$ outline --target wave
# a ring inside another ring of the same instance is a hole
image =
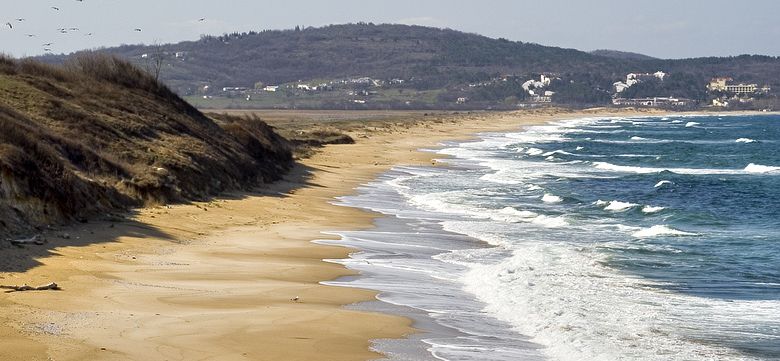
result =
[[[575,154],[561,150],[557,150],[553,151],[542,154],[543,156],[548,157],[558,154],[563,155],[575,155]]]
[[[754,143],[757,141],[749,138],[740,138],[735,141],[738,143]]]
[[[665,185],[669,185],[674,184],[670,181],[666,180],[661,180],[663,181],[659,181],[654,187],[655,188],[659,188],[664,186]]]
[[[604,210],[611,211],[619,212],[627,210],[638,206],[638,204],[628,202],[624,202],[615,200],[609,202],[598,200],[595,204],[599,206],[605,206]]]
[[[638,231],[633,233],[632,236],[638,238],[650,238],[662,236],[698,236],[698,234],[686,232],[669,227],[665,225],[656,225],[649,228],[642,229]]]
[[[657,213],[662,211],[666,208],[664,207],[651,206],[647,205],[642,208],[642,212],[648,214]]]
[[[559,203],[563,201],[563,200],[561,197],[546,193],[542,198],[542,201],[546,203]]]
[[[660,173],[666,171],[678,174],[695,175],[742,175],[760,173],[773,173],[780,172],[780,167],[760,165],[752,163],[743,169],[719,169],[697,168],[667,168],[649,167],[627,166],[617,165],[605,162],[593,162],[593,166],[598,169],[611,171],[641,174],[647,174]],[[666,183],[659,182],[656,187],[661,186]]]
[[[751,163],[744,169],[745,172],[752,173],[767,173],[776,172],[780,171],[780,167],[770,166],[761,165],[757,164]]]
[[[647,140],[649,139],[637,136],[634,136],[629,139],[639,141],[643,140]]]
[[[689,127],[687,128],[694,127],[700,125],[701,125],[701,123],[695,122],[690,122],[686,123],[685,127]]]

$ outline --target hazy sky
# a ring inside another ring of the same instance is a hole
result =
[[[42,44],[52,42],[51,50],[56,53],[123,44],[176,42],[197,39],[202,34],[218,35],[226,32],[291,28],[296,25],[313,26],[350,22],[399,23],[446,27],[489,36],[585,50],[607,48],[644,53],[652,56],[672,58],[750,54],[780,55],[780,0],[658,0],[652,1],[630,0],[487,0],[473,1],[451,0],[281,0],[277,1],[227,0],[0,0],[0,19],[3,24],[11,22],[13,29],[4,24],[0,34],[0,51],[18,57],[42,54],[44,50]],[[76,27],[80,30],[62,34],[56,29]]]

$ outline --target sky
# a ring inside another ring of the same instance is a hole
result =
[[[228,32],[315,26],[360,22],[415,24],[453,29],[493,37],[583,50],[610,49],[636,52],[663,58],[678,58],[748,54],[780,56],[780,1],[774,0],[586,0],[534,0],[485,0],[475,1],[453,0],[236,0],[0,0],[0,52],[17,57],[41,55],[48,49],[54,53],[67,53],[78,50],[129,44],[169,43],[197,39],[202,35],[220,35]],[[60,28],[79,28],[61,34]]]

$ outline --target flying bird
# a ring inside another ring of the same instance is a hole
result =
[[[143,30],[139,28],[135,28],[134,31],[139,32],[141,32]]]
[[[27,37],[36,37],[36,35],[34,34],[26,34]]]
[[[206,18],[201,18],[197,21],[202,22],[206,20]]]
[[[79,31],[79,28],[73,27],[68,29],[71,31]]]
[[[25,19],[23,18],[16,18],[15,20],[19,22],[25,21]]]
[[[86,36],[91,36],[94,34],[91,32],[86,34],[84,35]]]
[[[47,47],[53,45],[53,43],[44,43],[46,44],[42,44],[42,46]]]
[[[54,6],[51,7],[53,10],[60,11],[60,8]]]
[[[11,29],[13,29],[13,25],[9,22],[8,22],[4,25],[6,25]]]

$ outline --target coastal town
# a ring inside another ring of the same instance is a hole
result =
[[[486,80],[451,86],[443,90],[430,91],[415,89],[414,85],[419,79],[357,77],[312,81],[301,81],[278,84],[268,84],[259,80],[253,87],[237,86],[225,86],[216,88],[205,82],[189,98],[201,106],[215,103],[223,107],[226,101],[234,107],[254,107],[285,108],[298,106],[305,107],[307,101],[320,100],[334,107],[357,108],[386,108],[390,107],[413,108],[426,108],[426,102],[456,109],[484,106],[486,100],[478,95],[482,89],[511,88],[514,95],[494,100],[510,108],[529,108],[547,105],[565,105],[567,101],[559,99],[557,89],[576,82],[558,73],[543,73],[526,76],[508,74],[495,76]],[[607,96],[610,104],[617,107],[643,107],[677,109],[712,108],[770,108],[756,102],[776,97],[769,85],[739,82],[730,77],[713,77],[708,83],[694,84],[706,96],[695,99],[671,92],[664,92],[662,84],[669,79],[670,73],[659,70],[652,73],[634,72],[626,74],[624,78],[613,83],[610,89],[595,89]],[[638,88],[645,88],[639,92],[632,91]]]

